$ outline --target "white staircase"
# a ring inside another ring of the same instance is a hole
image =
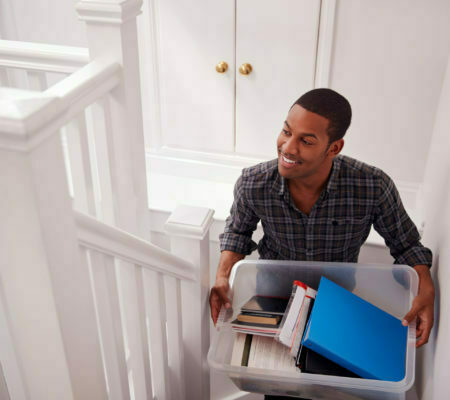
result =
[[[171,238],[171,254],[149,242],[150,223],[148,206],[137,45],[136,18],[143,2],[139,0],[81,0],[77,6],[79,17],[86,21],[90,49],[0,41],[0,244],[0,400],[124,399],[209,399],[209,373],[205,358],[209,343],[209,314],[207,301],[209,284],[209,228],[212,221],[212,210],[182,206],[173,213],[166,226]]]

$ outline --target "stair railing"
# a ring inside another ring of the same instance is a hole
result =
[[[143,2],[139,0],[84,0],[76,5],[80,18],[86,21],[90,50],[56,46],[0,41],[0,83],[13,87],[14,70],[25,72],[22,88],[0,87],[0,208],[2,248],[0,278],[0,340],[0,361],[11,400],[52,399],[209,399],[209,374],[206,362],[209,334],[207,298],[209,282],[209,228],[212,221],[212,210],[182,207],[174,212],[166,226],[171,238],[171,254],[148,242],[150,233],[137,47],[136,18]],[[60,81],[53,73],[66,74]]]

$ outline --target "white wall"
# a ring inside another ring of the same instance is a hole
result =
[[[372,1],[350,0],[338,0],[336,14],[334,45],[331,72],[330,87],[342,92],[349,100],[353,108],[353,121],[346,137],[345,153],[382,168],[396,180],[422,183],[435,113],[450,47],[450,2],[446,0],[382,0]]]
[[[423,400],[440,399],[448,398],[448,384],[450,380],[450,370],[448,362],[450,358],[450,325],[449,321],[450,309],[450,168],[450,159],[448,155],[450,150],[450,57],[449,62],[438,109],[425,177],[425,188],[426,222],[423,241],[432,249],[434,256],[432,274],[436,288],[436,298],[435,323],[429,343],[419,353],[419,362],[422,367],[417,372],[417,386]]]
[[[3,39],[45,43],[86,47],[87,41],[84,25],[78,18],[74,8],[78,0],[39,0],[35,1],[25,0],[2,0],[0,3],[0,37]]]

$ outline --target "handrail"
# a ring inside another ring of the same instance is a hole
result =
[[[72,73],[89,62],[89,53],[87,48],[54,45],[26,42],[0,40],[0,66],[30,70],[36,70],[49,72],[68,73]]]
[[[193,264],[176,256],[165,250],[153,244],[128,233],[122,230],[104,223],[77,211],[74,211],[75,218],[79,243],[84,247],[98,251],[141,266],[150,270],[161,272],[179,279],[193,281],[197,280],[197,273]]]
[[[44,140],[58,131],[63,126],[75,117],[88,106],[108,93],[121,82],[121,67],[119,63],[103,60],[95,60],[85,66],[54,85],[42,93],[32,92],[27,92],[20,98],[10,100],[15,104],[14,106],[19,112],[14,114],[0,111],[0,131],[4,134],[0,136],[0,146],[22,151],[28,151],[38,145]],[[25,101],[25,107],[20,106]]]

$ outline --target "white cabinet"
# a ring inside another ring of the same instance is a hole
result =
[[[158,4],[159,60],[161,89],[161,145],[173,148],[250,156],[275,157],[275,141],[290,106],[303,92],[313,88],[321,0],[198,0],[194,2],[186,0],[160,0]],[[251,64],[252,72],[246,76],[238,72],[240,66],[245,63]],[[222,61],[228,63],[228,70],[223,73],[216,72],[216,65]]]
[[[313,88],[320,7],[320,1],[312,0],[243,0],[237,1],[236,24],[236,69],[245,62],[254,66],[251,75],[236,74],[236,152],[276,158],[276,138],[280,131],[290,106],[301,94]]]

